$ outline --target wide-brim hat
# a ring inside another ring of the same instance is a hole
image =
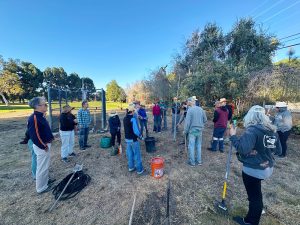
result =
[[[221,103],[226,102],[227,102],[226,98],[221,98],[219,102]]]
[[[196,96],[192,96],[192,97],[195,101],[198,100]]]
[[[117,115],[117,112],[115,110],[111,110],[109,114],[109,116],[112,116],[110,117]]]
[[[67,113],[74,109],[75,108],[68,105],[66,105],[64,106],[63,107],[62,113]]]
[[[195,96],[191,97],[190,97],[186,100],[189,102],[195,102],[197,100],[193,97]]]
[[[127,107],[129,112],[132,111],[136,110],[135,109],[135,105],[133,104],[129,104],[128,107]]]
[[[287,104],[284,102],[276,102],[275,107],[282,108],[283,107],[287,107]]]

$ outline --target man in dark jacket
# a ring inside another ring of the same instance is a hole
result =
[[[120,147],[121,143],[121,123],[118,115],[116,111],[114,110],[112,110],[109,115],[109,121],[108,119],[109,128],[111,136],[111,139],[112,153],[117,152],[117,150],[115,147],[115,138],[117,137],[118,148]]]
[[[34,151],[37,156],[36,184],[36,191],[39,193],[43,193],[51,190],[51,186],[48,186],[48,184],[52,183],[54,180],[49,179],[50,154],[51,147],[51,143],[54,138],[51,130],[49,126],[48,122],[44,116],[47,111],[47,105],[45,99],[41,97],[35,97],[30,101],[29,106],[34,109],[34,113],[29,117],[28,122],[28,130],[29,136],[33,143],[33,147]]]
[[[68,161],[68,157],[71,156],[75,156],[77,155],[73,152],[75,137],[74,129],[77,122],[76,117],[70,112],[75,108],[73,108],[68,105],[67,105],[63,107],[63,110],[60,116],[60,135],[62,144],[61,149],[61,155],[62,161],[67,163]]]
[[[225,98],[221,98],[220,101],[220,107],[217,107],[214,112],[214,116],[213,120],[214,124],[213,139],[211,147],[211,148],[208,149],[212,151],[217,151],[217,147],[219,143],[219,150],[220,152],[224,152],[224,141],[223,137],[227,127],[227,123],[229,119],[229,112],[226,106],[226,100]]]

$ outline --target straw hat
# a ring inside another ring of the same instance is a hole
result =
[[[117,115],[117,112],[115,110],[111,110],[109,114],[110,117]]]
[[[135,105],[134,104],[130,104],[129,103],[128,108],[129,113],[131,111],[132,113],[135,109]]]
[[[198,100],[196,96],[192,96],[192,97],[195,101]]]
[[[74,109],[75,108],[68,105],[66,105],[64,106],[63,107],[62,113],[67,113]]]
[[[287,107],[287,104],[284,102],[276,102],[275,108],[276,107],[280,108],[283,107]]]
[[[221,98],[220,101],[220,103],[227,102],[226,98]]]

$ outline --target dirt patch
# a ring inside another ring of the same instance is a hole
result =
[[[54,201],[53,195],[49,193],[37,195],[35,191],[35,182],[31,179],[30,168],[31,157],[26,145],[17,144],[24,135],[26,124],[26,117],[2,118],[0,124],[0,144],[1,148],[0,155],[0,225],[46,224],[128,224],[134,193],[137,194],[133,223],[137,225],[148,224],[166,224],[166,195],[169,179],[171,184],[170,199],[170,224],[212,224],[217,225],[234,224],[231,219],[232,215],[245,214],[248,206],[247,198],[241,177],[241,165],[234,156],[231,162],[230,180],[228,184],[228,198],[227,202],[230,207],[230,214],[226,217],[219,214],[213,206],[216,200],[220,200],[221,196],[226,159],[226,153],[215,153],[205,150],[210,144],[213,126],[210,121],[203,133],[203,140],[202,151],[203,165],[193,168],[186,165],[187,156],[183,145],[178,144],[183,140],[181,127],[175,143],[170,130],[164,131],[160,134],[152,134],[156,139],[157,152],[149,154],[145,150],[145,144],[141,142],[142,155],[144,167],[150,172],[150,159],[158,155],[165,158],[165,175],[160,179],[156,180],[149,176],[140,177],[135,173],[128,173],[126,155],[111,157],[108,149],[103,149],[99,147],[102,134],[91,134],[88,141],[93,147],[84,152],[79,151],[77,136],[75,150],[78,156],[72,159],[68,165],[60,161],[60,143],[59,138],[53,143],[51,157],[50,176],[57,179],[57,183],[72,171],[74,164],[83,162],[85,171],[92,179],[90,184],[79,194],[75,198],[65,201],[59,202],[58,207],[51,213],[44,212]],[[277,161],[272,178],[263,182],[264,203],[267,213],[262,219],[261,225],[286,224],[300,224],[300,212],[299,205],[300,187],[299,174],[300,168],[299,137],[291,135],[288,141],[288,159]],[[152,121],[150,121],[150,131],[152,127]],[[230,146],[225,146],[227,151]]]

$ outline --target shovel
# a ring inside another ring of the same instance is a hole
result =
[[[63,190],[52,206],[50,207],[48,211],[51,212],[54,208],[60,199],[62,195],[63,195],[66,189],[73,178],[76,172],[78,172],[82,170],[83,166],[83,164],[79,165],[81,164],[76,164],[74,168],[73,169],[73,173],[72,175],[65,186]]]

